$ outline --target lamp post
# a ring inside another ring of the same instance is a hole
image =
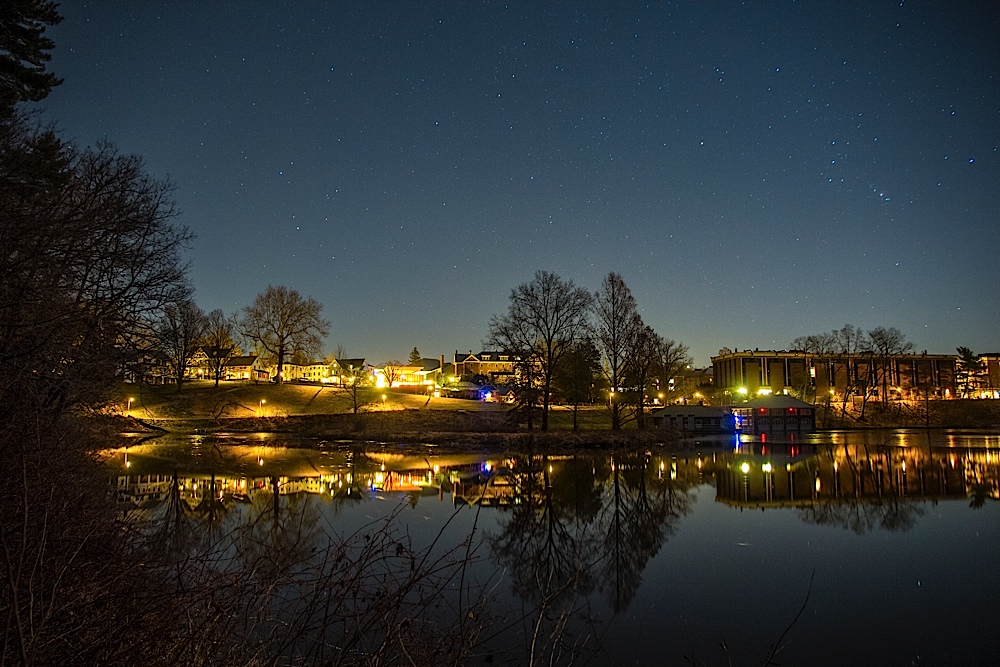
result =
[[[261,399],[259,402],[259,415],[262,416],[263,414],[263,406],[265,402],[266,404],[266,399]]]
[[[131,407],[134,400],[134,398],[130,396],[127,400],[127,413],[131,411]]]
[[[383,412],[385,409],[386,394],[381,395],[382,400],[382,404]]]

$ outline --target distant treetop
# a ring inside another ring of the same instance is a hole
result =
[[[62,19],[55,2],[46,0],[4,0],[0,5],[0,113],[8,115],[17,103],[25,101],[38,101],[44,99],[53,87],[61,83],[61,79],[46,70],[46,63],[50,60],[54,42],[44,34],[47,27],[57,25]]]

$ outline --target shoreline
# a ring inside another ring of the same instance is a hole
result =
[[[454,414],[402,411],[353,414],[327,414],[263,417],[232,417],[217,419],[191,417],[165,418],[107,415],[96,417],[105,432],[156,435],[216,435],[250,433],[267,433],[318,439],[369,442],[426,444],[457,447],[506,447],[539,446],[544,447],[610,449],[621,447],[680,445],[692,439],[730,437],[734,434],[685,433],[657,428],[641,430],[579,429],[528,430],[519,425],[474,413]],[[995,423],[966,423],[952,425],[876,424],[839,424],[815,431],[821,433],[844,431],[933,431],[950,430],[998,432],[1000,428]]]

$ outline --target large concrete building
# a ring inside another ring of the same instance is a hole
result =
[[[823,355],[796,351],[724,350],[712,359],[714,382],[717,389],[732,395],[789,394],[816,400],[831,394],[840,399],[847,394],[857,395],[866,389],[873,400],[882,400],[884,392],[888,399],[933,397],[948,398],[956,396],[956,368],[958,359],[956,355],[920,354],[906,354],[883,358],[867,354]]]

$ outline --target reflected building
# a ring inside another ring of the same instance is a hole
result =
[[[734,454],[730,462],[716,470],[717,500],[731,505],[749,508],[803,507],[834,502],[880,501],[889,498],[925,501],[983,498],[1000,499],[1000,449],[933,447],[917,447],[845,445],[819,448],[799,447],[793,445],[759,446]]]

